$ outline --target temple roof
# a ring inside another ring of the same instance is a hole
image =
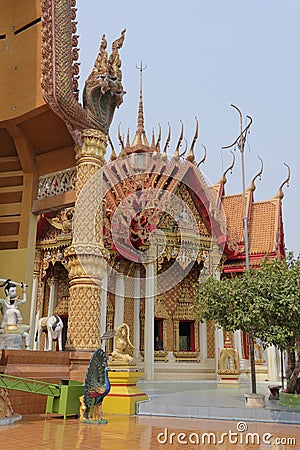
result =
[[[227,221],[227,224],[229,229],[229,233],[239,244],[243,239],[243,203],[242,194],[235,195],[225,196],[222,199],[222,203]]]
[[[279,199],[275,199],[273,200],[253,203],[252,206],[249,233],[249,250],[250,254],[269,254],[276,251],[277,247],[277,243],[279,222],[279,211],[280,205]]]
[[[179,179],[184,182],[191,177],[196,180],[197,167],[206,159],[206,147],[204,159],[198,163],[195,159],[194,147],[198,137],[198,122],[197,118],[194,138],[187,153],[187,141],[185,150],[180,150],[184,135],[183,123],[177,144],[174,148],[172,157],[167,156],[167,150],[169,146],[171,130],[169,125],[168,138],[160,151],[161,130],[160,126],[156,143],[153,131],[151,145],[147,139],[144,126],[144,113],[142,83],[142,64],[140,70],[140,87],[137,126],[134,138],[131,144],[128,130],[125,146],[119,130],[119,140],[122,147],[119,158],[134,153],[145,153],[151,159],[148,176],[143,180],[143,189],[162,189],[175,193],[180,184]],[[282,183],[276,196],[270,200],[254,202],[255,180],[261,177],[263,170],[263,163],[260,157],[261,165],[260,169],[254,177],[245,193],[246,199],[246,214],[248,226],[250,265],[259,266],[259,262],[267,254],[274,256],[279,255],[284,255],[284,238],[281,203],[283,196],[282,188],[289,178]],[[207,198],[203,205],[198,197],[191,192],[191,196],[203,219],[208,231],[212,231],[211,224],[208,219],[211,212],[210,203],[216,205],[221,201],[226,219],[226,229],[222,238],[226,240],[225,251],[227,258],[225,265],[225,271],[240,271],[245,269],[244,216],[243,193],[225,195],[225,185],[227,181],[227,173],[232,172],[235,162],[235,156],[232,151],[233,158],[232,162],[215,185],[205,187]],[[117,196],[127,197],[120,185],[118,195],[108,195],[107,202],[111,211],[115,210],[119,200]],[[179,172],[183,171],[178,179],[169,168],[174,166],[178,171],[184,159],[192,165],[185,174],[186,167],[182,166]],[[134,185],[125,187],[126,193],[135,189]],[[111,142],[112,150],[111,161],[117,158]],[[195,191],[203,189],[202,181]],[[127,163],[124,159],[124,171]],[[128,183],[124,182],[124,186]]]

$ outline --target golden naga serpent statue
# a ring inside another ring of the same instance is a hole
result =
[[[76,144],[81,145],[81,131],[85,129],[96,129],[107,135],[113,116],[115,108],[121,105],[124,93],[122,82],[121,62],[118,51],[122,46],[126,30],[122,30],[121,37],[113,42],[111,54],[109,58],[106,51],[107,43],[103,34],[99,54],[95,62],[94,67],[85,84],[83,96],[83,106],[78,102],[78,85],[79,71],[78,54],[79,50],[77,46],[78,42],[76,15],[76,0],[41,0],[42,14],[42,78],[41,83],[44,98],[51,108],[66,124]]]

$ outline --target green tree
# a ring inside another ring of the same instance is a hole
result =
[[[288,367],[286,372],[287,382],[287,392],[295,392],[297,381],[300,370],[300,360],[297,356],[300,352],[300,259],[291,254],[285,259],[276,258],[271,260],[265,259],[259,269],[244,273],[231,279],[223,279],[220,283],[210,276],[200,287],[196,307],[200,320],[205,321],[213,320],[227,331],[241,330],[250,334],[250,357],[252,377],[252,392],[256,394],[255,370],[253,340],[253,336],[261,339],[265,346],[274,345],[280,349],[287,351],[288,359]]]

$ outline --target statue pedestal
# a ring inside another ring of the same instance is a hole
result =
[[[109,364],[110,370],[108,374],[111,385],[110,393],[104,398],[102,409],[103,413],[130,415],[134,415],[136,412],[136,403],[148,399],[147,395],[142,392],[136,385],[142,374],[138,369],[132,367],[126,368],[112,368]]]
[[[0,349],[7,350],[22,350],[22,336],[18,334],[0,334]]]
[[[227,388],[239,388],[241,385],[239,378],[239,374],[230,373],[224,374],[220,374],[218,371],[218,373],[221,377],[219,381],[218,382],[218,387]]]

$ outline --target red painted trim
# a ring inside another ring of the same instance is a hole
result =
[[[236,377],[238,378],[226,378],[228,377],[225,378],[221,377],[222,380],[237,380],[240,378]]]
[[[130,384],[122,383],[115,383],[110,380],[111,387],[112,386],[136,386],[136,384],[134,383]]]

